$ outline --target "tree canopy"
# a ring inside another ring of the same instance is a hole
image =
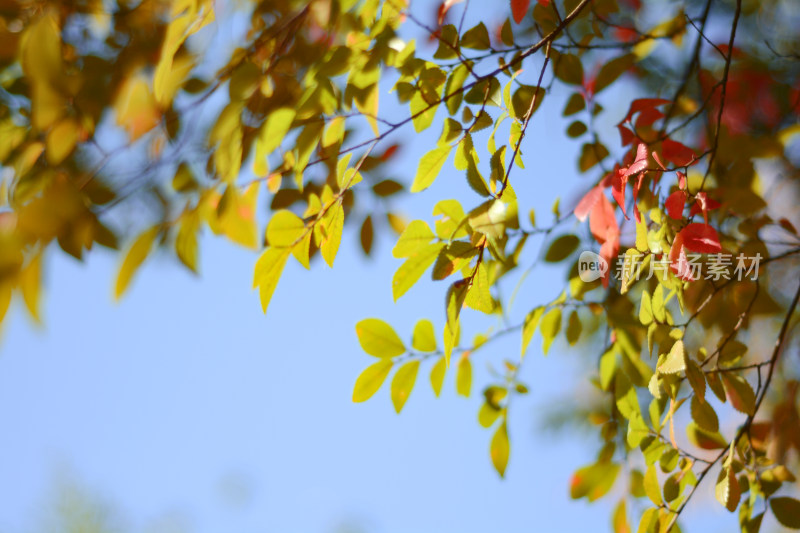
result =
[[[366,318],[354,326],[366,363],[353,388],[353,402],[365,402],[384,387],[399,414],[424,370],[437,397],[448,372],[455,375],[457,394],[484,396],[477,421],[490,431],[488,456],[500,476],[512,466],[507,416],[514,399],[536,384],[519,380],[526,352],[535,336],[545,354],[557,343],[586,355],[583,370],[593,392],[586,402],[569,406],[569,417],[591,425],[598,435],[599,453],[570,480],[570,496],[594,501],[611,493],[618,499],[613,515],[614,532],[677,532],[682,511],[699,490],[713,492],[721,505],[738,515],[743,533],[757,532],[767,514],[786,527],[800,529],[796,476],[800,455],[798,328],[800,225],[800,8],[786,1],[512,0],[477,18],[486,8],[471,0],[448,0],[428,7],[404,0],[272,0],[230,3],[205,0],[67,1],[0,0],[0,318],[18,293],[31,316],[39,321],[44,257],[61,251],[82,260],[96,245],[119,251],[120,267],[113,293],[122,298],[140,266],[158,249],[172,253],[189,271],[198,271],[198,235],[207,230],[258,252],[252,281],[264,313],[281,313],[269,303],[289,260],[311,270],[335,266],[345,224],[358,227],[362,254],[371,255],[375,238],[392,239],[397,266],[390,290],[397,301],[425,276],[441,282],[443,329],[422,318],[411,331],[396,333],[389,317]],[[540,172],[534,157],[547,157],[547,149],[529,142],[542,106],[559,105],[565,135],[578,141],[573,160],[559,162],[564,175],[581,175],[574,201],[554,201],[551,214],[534,213],[520,183],[563,179]],[[424,194],[441,175],[454,171],[472,195],[470,204],[442,196],[428,218],[408,221],[392,207],[405,192]],[[543,264],[561,269],[564,289],[551,301],[520,301],[517,288]],[[395,180],[382,171],[400,156],[410,134],[432,139],[425,154]],[[244,30],[234,46],[221,45],[214,32],[222,18],[237,20]],[[494,365],[494,382],[472,385],[472,364],[477,353]],[[517,354],[494,353],[491,341],[506,334],[520,338]]]

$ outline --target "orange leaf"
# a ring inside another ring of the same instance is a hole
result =
[[[529,8],[530,0],[511,0],[511,4],[512,14],[514,20],[518,25],[522,21]]]

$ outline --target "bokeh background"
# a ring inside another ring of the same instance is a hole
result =
[[[397,303],[392,302],[391,277],[400,263],[389,254],[392,244],[384,224],[372,258],[364,258],[358,247],[357,223],[346,227],[341,251],[333,271],[317,260],[310,273],[290,261],[265,318],[250,285],[256,255],[207,234],[201,241],[201,275],[192,276],[165,254],[146,263],[121,304],[111,300],[118,259],[98,248],[84,264],[62,254],[51,254],[46,267],[47,287],[43,325],[32,324],[17,301],[3,329],[0,355],[0,533],[52,531],[177,533],[190,532],[560,532],[611,531],[610,508],[615,499],[593,504],[569,500],[568,482],[573,470],[594,460],[598,437],[572,426],[558,427],[556,414],[579,403],[587,368],[596,363],[588,348],[583,355],[558,344],[543,358],[537,335],[521,375],[532,391],[510,412],[511,459],[505,480],[498,477],[487,455],[491,433],[477,425],[481,386],[492,379],[485,363],[519,358],[519,335],[506,336],[475,356],[472,397],[457,397],[450,370],[441,399],[433,397],[424,365],[404,413],[395,415],[386,389],[364,404],[351,403],[352,384],[371,359],[360,349],[353,327],[358,320],[374,316],[388,321],[407,339],[417,318],[430,318],[441,332],[445,285],[423,281]],[[527,169],[514,171],[523,221],[530,206],[544,226],[549,224],[552,200],[560,195],[565,213],[580,195],[582,183],[575,162],[580,145],[564,134],[569,121],[560,116],[565,96],[556,86],[534,118],[523,148]],[[478,200],[449,164],[434,186],[423,194],[402,196],[397,207],[408,217],[430,220],[437,199],[455,197],[472,206]],[[512,315],[518,317],[562,291],[565,272],[544,266],[522,284]],[[708,484],[686,510],[692,531],[732,532],[736,520],[714,501]],[[243,22],[235,5],[221,2],[219,22],[196,38],[193,46],[219,48],[221,57],[242,38]],[[385,175],[409,183],[418,160],[439,132],[418,137],[409,126],[394,138],[404,147]],[[609,135],[637,90],[624,84],[600,99],[606,109],[596,126]],[[474,1],[467,22],[499,22],[507,9]],[[433,21],[433,2],[414,2],[412,8],[421,20]],[[492,324],[468,316],[465,332]],[[408,37],[424,41],[424,31],[407,24]],[[523,75],[530,84],[539,70],[532,66]],[[388,105],[383,109],[398,116],[408,112]],[[380,206],[363,205],[361,213]]]

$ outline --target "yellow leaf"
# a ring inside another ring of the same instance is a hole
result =
[[[281,247],[288,247],[293,245],[301,236],[305,229],[305,225],[302,219],[289,210],[280,210],[274,213],[267,227],[267,239],[270,246]]]
[[[445,376],[447,366],[445,357],[440,357],[431,369],[430,377],[431,385],[435,395],[438,397],[441,392]]]
[[[438,147],[428,152],[420,159],[416,175],[410,189],[411,192],[419,192],[429,187],[435,180],[442,168],[450,153],[452,148],[449,146]]]
[[[524,356],[531,339],[544,312],[544,307],[537,307],[527,314],[523,323],[521,357]]]
[[[199,221],[196,213],[190,212],[181,217],[181,221],[175,242],[175,247],[178,257],[185,266],[194,272],[197,272],[198,245],[197,236]]]
[[[353,401],[357,403],[364,402],[374,395],[381,387],[393,365],[392,360],[387,358],[379,361],[370,366],[361,373],[357,379],[354,387],[353,396]]]
[[[324,220],[325,228],[325,236],[320,248],[322,256],[328,265],[332,268],[341,240],[344,221],[344,211],[340,202],[336,202],[331,208]]]
[[[37,323],[41,321],[39,313],[39,306],[41,287],[41,254],[36,254],[24,268],[20,272],[20,276],[19,283],[25,304],[31,316]]]
[[[400,236],[395,246],[392,251],[393,257],[400,258],[410,257],[415,254],[422,248],[428,245],[435,237],[428,224],[421,220],[414,220],[408,224]]]
[[[657,368],[658,372],[662,374],[671,374],[680,372],[686,368],[685,361],[685,354],[684,345],[682,340],[677,340],[662,363]]]
[[[154,82],[155,94],[158,102],[164,105],[169,104],[174,93],[174,61],[175,55],[188,36],[210,23],[214,20],[213,3],[207,0],[178,0],[172,3],[172,14],[175,18],[169,23],[161,49],[160,57],[156,67]]]
[[[25,32],[21,44],[21,57],[23,69],[26,75],[37,83],[55,80],[62,74],[61,32],[56,18],[51,14],[46,14],[33,22]]]
[[[501,477],[503,477],[508,462],[510,451],[510,446],[505,422],[503,422],[496,431],[492,439],[490,447],[490,457],[495,468]]]
[[[396,412],[400,413],[414,386],[420,364],[420,360],[412,360],[400,367],[395,374],[391,384],[391,399]]]
[[[379,319],[371,318],[360,321],[356,326],[356,332],[360,343],[363,350],[370,355],[382,358],[389,358],[401,355],[406,351],[404,344],[393,329],[389,324]]]
[[[437,349],[434,327],[430,320],[422,319],[417,322],[414,329],[412,341],[412,347],[421,352],[435,352]]]
[[[125,81],[116,100],[115,104],[117,123],[127,131],[132,141],[137,139],[155,127],[161,119],[160,111],[145,79],[138,75],[134,75]]]
[[[268,172],[267,161],[267,157],[282,143],[288,132],[296,115],[296,110],[289,108],[280,108],[271,112],[267,117],[259,132],[256,142],[256,151],[254,161],[254,173],[260,177],[266,176]]]
[[[472,376],[472,366],[469,357],[462,357],[457,365],[456,382],[456,387],[457,393],[468,398],[471,392]]]
[[[254,277],[254,287],[258,287],[263,311],[266,313],[270,301],[281,275],[289,255],[289,249],[269,248],[263,252],[257,261],[255,266]]]
[[[12,294],[12,289],[10,283],[0,283],[0,322],[1,324],[9,308]]]
[[[46,153],[48,161],[51,165],[58,165],[74,150],[79,138],[79,133],[80,125],[73,119],[68,118],[60,121],[48,132],[46,140]]]
[[[133,243],[127,253],[120,268],[116,281],[115,292],[115,298],[119,300],[127,288],[135,273],[150,253],[159,231],[159,227],[153,227],[142,233]]]
[[[434,243],[419,251],[407,259],[394,274],[392,282],[393,299],[396,301],[412,287],[421,277],[424,273],[434,262],[444,246],[444,243]]]
[[[256,211],[260,185],[257,181],[250,185],[244,194],[240,196],[235,186],[228,187],[220,200],[221,206],[219,221],[220,228],[230,240],[246,247],[254,249],[258,246],[258,230],[256,220]]]
[[[561,326],[562,312],[560,308],[556,307],[547,312],[542,319],[540,329],[543,340],[543,353],[547,354],[550,346],[560,330]]]

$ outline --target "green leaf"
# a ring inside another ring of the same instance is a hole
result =
[[[430,378],[431,385],[434,393],[437,397],[440,395],[445,377],[447,366],[446,357],[440,357],[431,369]]]
[[[585,102],[584,98],[582,94],[576,92],[572,94],[568,100],[563,112],[563,116],[569,116],[579,112],[585,108]]]
[[[135,273],[149,255],[159,231],[159,227],[154,227],[147,230],[137,237],[129,249],[123,261],[117,276],[115,288],[115,297],[117,300],[121,298],[131,281]]]
[[[400,266],[393,276],[392,285],[393,298],[396,301],[410,289],[436,260],[445,245],[442,243],[435,243],[427,246],[410,257]]]
[[[400,338],[389,324],[382,320],[374,318],[361,320],[356,326],[356,333],[362,348],[367,354],[381,358],[389,358],[401,355],[406,351],[405,347]]]
[[[719,422],[717,414],[710,404],[702,400],[695,395],[691,400],[691,415],[693,420],[703,429],[713,433],[719,431]]]
[[[545,93],[545,89],[541,87],[536,87],[522,84],[514,93],[512,97],[512,105],[511,109],[514,117],[520,120],[524,120],[528,114],[533,99],[535,96],[535,102],[531,111],[531,116],[540,107],[544,99]]]
[[[445,96],[450,96],[446,101],[446,106],[450,115],[454,115],[460,107],[463,99],[463,92],[461,91],[464,82],[467,78],[469,74],[468,68],[462,63],[452,71],[445,85]]]
[[[554,63],[554,72],[557,78],[568,84],[579,85],[583,85],[583,69],[582,64],[578,56],[571,54],[561,54]]]
[[[698,365],[694,361],[687,357],[686,376],[695,394],[701,401],[705,401],[706,384],[704,374]]]
[[[578,120],[571,122],[567,129],[567,135],[572,138],[576,138],[584,134],[587,130],[587,126],[581,121]]]
[[[786,527],[794,529],[800,529],[800,501],[790,497],[774,497],[769,500],[771,509],[777,520],[781,524]]]
[[[729,444],[719,432],[710,432],[703,429],[693,421],[686,426],[686,433],[689,440],[692,444],[700,448],[710,450],[726,448]]]
[[[495,469],[501,477],[503,477],[507,466],[510,452],[510,446],[507,431],[506,423],[504,421],[495,432],[490,445],[490,456]]]
[[[355,384],[353,394],[353,401],[357,403],[366,401],[378,391],[388,375],[392,367],[393,363],[391,359],[386,358],[379,361],[370,366],[361,373],[358,377]]]
[[[735,474],[731,466],[727,466],[720,472],[715,489],[715,495],[718,501],[727,509],[731,512],[735,511],[739,503],[741,492],[739,484]]]
[[[727,372],[723,372],[720,376],[732,406],[740,412],[750,415],[754,415],[755,405],[755,394],[750,384],[741,376]]]
[[[582,325],[580,319],[576,310],[573,310],[570,315],[568,321],[566,332],[566,337],[567,341],[571,346],[577,343],[580,337],[582,330]]]
[[[400,413],[415,384],[418,371],[420,364],[420,360],[412,360],[400,367],[395,374],[391,384],[391,399],[396,412]]]
[[[479,50],[485,50],[489,48],[491,44],[488,31],[483,22],[480,22],[479,24],[465,32],[461,38],[461,46],[472,49]]]
[[[581,172],[585,172],[593,167],[606,158],[609,154],[608,150],[605,145],[599,142],[593,143],[586,143],[582,145],[580,158],[579,159],[579,168]]]
[[[632,66],[636,58],[634,54],[628,54],[615,58],[602,66],[595,80],[594,89],[595,95],[612,83],[629,68]]]
[[[546,355],[553,341],[560,331],[562,318],[562,312],[560,308],[557,307],[552,309],[543,316],[540,329],[543,340],[543,353]]]
[[[305,230],[305,225],[302,219],[292,212],[287,210],[280,210],[275,212],[267,226],[267,240],[270,246],[282,248],[291,246],[299,239]]]
[[[673,345],[669,353],[664,360],[658,367],[658,372],[662,374],[673,374],[685,370],[686,367],[685,362],[685,354],[684,345],[682,340],[678,340]]]
[[[562,261],[570,256],[576,250],[580,243],[580,239],[576,236],[571,234],[560,236],[552,242],[545,256],[545,261],[553,263]]]
[[[426,319],[421,319],[416,324],[413,332],[412,343],[413,348],[421,352],[431,353],[437,351],[437,346],[434,328],[432,322]]]
[[[470,395],[472,382],[472,366],[469,357],[462,357],[458,362],[456,374],[456,390],[458,394],[467,397]]]
[[[253,277],[253,287],[258,287],[258,292],[261,299],[261,308],[266,314],[269,303],[281,277],[286,261],[289,257],[289,250],[278,248],[267,248],[258,259]]]

